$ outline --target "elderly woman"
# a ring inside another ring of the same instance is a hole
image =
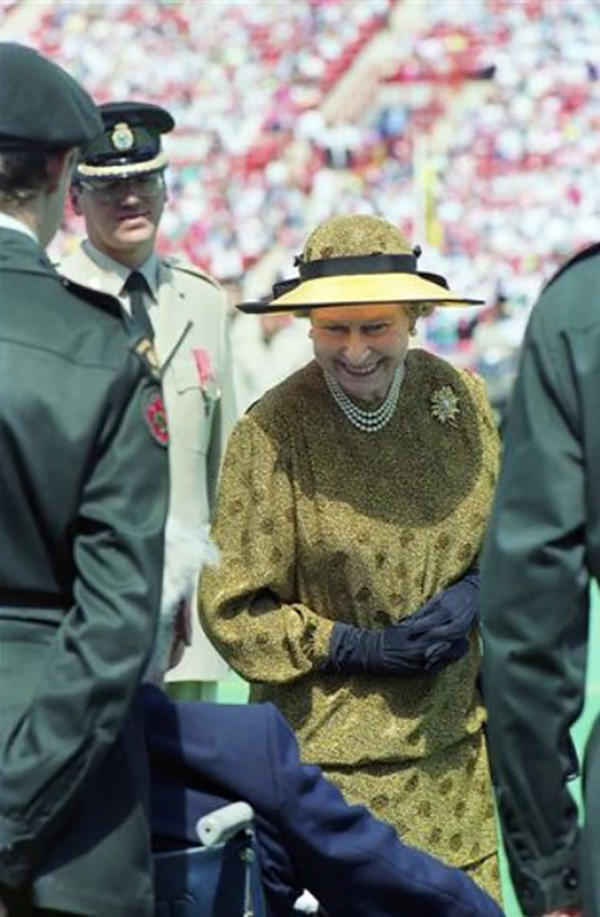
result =
[[[476,625],[477,562],[497,472],[497,434],[481,380],[407,344],[418,316],[437,306],[472,303],[449,290],[442,278],[417,272],[412,248],[394,226],[373,216],[332,218],[311,234],[299,261],[300,281],[267,304],[250,304],[242,308],[285,310],[308,314],[316,359],[268,392],[236,425],[227,450],[213,534],[221,550],[220,564],[204,573],[200,596],[200,615],[217,648],[240,674],[252,683],[251,698],[275,701],[297,733],[304,759],[319,764],[351,802],[362,802],[397,828],[404,840],[464,869],[494,896],[499,896],[495,827],[483,727],[485,713],[476,684],[480,658]]]

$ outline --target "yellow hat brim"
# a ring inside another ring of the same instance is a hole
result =
[[[432,282],[416,274],[395,272],[366,274],[326,276],[303,281],[294,288],[269,302],[268,306],[274,310],[302,309],[323,306],[384,303],[430,303],[442,306],[482,305],[483,300],[461,296],[453,291]]]
[[[242,311],[258,314],[270,312],[281,312],[294,311],[300,314],[313,308],[332,306],[367,305],[378,303],[419,303],[447,307],[459,307],[485,304],[483,300],[462,296],[417,274],[394,272],[393,273],[343,274],[319,277],[305,280],[292,289],[269,301],[260,303],[242,303],[237,307]]]

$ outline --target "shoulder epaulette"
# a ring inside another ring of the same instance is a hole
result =
[[[122,321],[122,310],[118,299],[107,293],[96,290],[76,282],[65,276],[58,273],[55,275],[64,288],[79,298],[85,301]]]
[[[163,263],[173,270],[181,271],[201,278],[218,288],[219,284],[217,280],[201,268],[193,263],[182,261],[174,257],[169,257],[164,259],[163,258]]]
[[[565,271],[577,263],[595,255],[600,254],[600,243],[595,243],[580,251],[570,258],[561,266],[544,286],[544,290],[548,289]]]

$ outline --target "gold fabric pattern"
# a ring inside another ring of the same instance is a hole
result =
[[[363,627],[383,627],[417,610],[427,599],[460,577],[477,560],[497,473],[498,443],[482,381],[421,350],[407,354],[406,371],[396,412],[387,427],[373,435],[362,433],[347,422],[327,390],[320,368],[313,362],[264,396],[234,429],[226,455],[213,534],[222,552],[219,565],[205,570],[200,589],[200,618],[221,654],[252,684],[251,698],[275,702],[297,733],[304,759],[320,764],[351,800],[364,803],[402,831],[404,838],[461,867],[486,858],[496,847],[486,752],[482,737],[484,710],[474,685],[479,665],[479,640],[474,632],[468,654],[435,676],[407,680],[386,676],[333,676],[322,673],[333,622],[341,620]],[[446,384],[455,392],[461,409],[453,424],[442,424],[430,414],[431,395]]]
[[[492,854],[479,862],[468,867],[464,870],[471,879],[484,888],[499,902],[502,904],[502,900],[500,874],[498,857],[496,854]]]

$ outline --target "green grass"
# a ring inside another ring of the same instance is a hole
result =
[[[219,703],[228,703],[232,704],[239,703],[245,703],[248,699],[249,688],[248,684],[236,674],[232,672],[227,678],[218,683],[217,699]]]
[[[574,741],[581,755],[588,734],[596,716],[600,711],[600,680],[593,674],[600,669],[592,660],[596,660],[600,654],[600,594],[595,586],[592,590],[592,606],[590,616],[590,662],[588,666],[588,678],[586,694],[586,701],[582,715],[573,730]],[[233,672],[229,677],[218,684],[217,698],[220,703],[245,703],[248,697],[248,685]],[[500,865],[506,917],[522,917],[512,886],[504,853],[501,845]],[[579,779],[570,785],[576,800],[580,802],[580,792]]]

